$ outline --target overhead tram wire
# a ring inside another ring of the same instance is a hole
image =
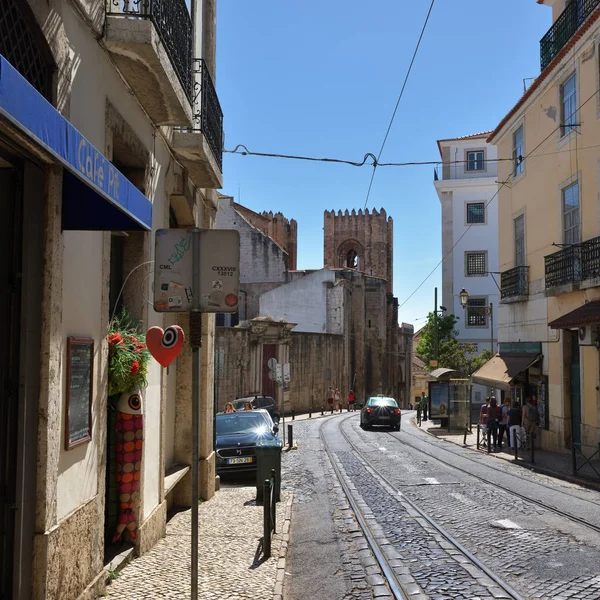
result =
[[[435,1],[436,0],[432,0],[423,26],[408,69],[398,98],[391,118],[384,138],[375,163],[373,165],[373,169],[364,205],[364,209],[366,209],[370,195],[378,163],[380,159],[389,135],[401,100],[403,96],[407,83],[409,77],[428,23]]]
[[[473,225],[469,225],[447,253],[442,258],[425,278],[406,299],[397,307],[400,308],[405,305],[426,282],[433,274],[450,254],[471,228]],[[544,155],[532,156],[536,151],[539,148],[562,127],[566,124],[561,123],[556,127],[532,150],[523,157],[522,158],[522,162],[531,157],[536,158]],[[580,110],[600,92],[600,88],[598,88],[586,101],[581,104],[573,114],[571,118],[575,116]],[[503,187],[507,186],[507,181],[503,182],[499,182],[501,185],[491,199],[486,203],[485,208],[495,199],[503,188]]]

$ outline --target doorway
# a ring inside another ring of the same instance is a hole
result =
[[[572,442],[577,444],[581,443],[581,422],[582,418],[581,395],[581,380],[580,376],[581,372],[579,342],[577,331],[570,331],[571,343],[570,376],[571,419],[572,433]]]
[[[0,157],[0,246],[4,262],[3,267],[0,271],[0,289],[10,291],[0,294],[0,381],[4,382],[0,399],[0,598],[12,598],[15,539],[15,530],[17,511],[17,475],[19,384],[20,361],[19,356],[20,345],[21,291],[22,206],[21,171]]]

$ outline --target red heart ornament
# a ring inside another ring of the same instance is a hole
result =
[[[149,329],[146,335],[146,342],[149,352],[162,367],[166,367],[170,365],[180,352],[184,344],[185,335],[183,330],[180,326],[174,325],[164,330],[160,327],[156,326]]]

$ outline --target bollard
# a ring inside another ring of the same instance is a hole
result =
[[[514,439],[513,441],[515,456],[514,460],[517,461],[518,459],[518,434],[516,428],[513,433],[514,433]]]
[[[288,447],[291,449],[293,445],[293,426],[290,424],[287,425],[288,437]],[[273,472],[274,474],[274,469]]]
[[[464,437],[463,441],[463,445],[465,446],[467,445],[466,441],[468,432],[468,423],[466,423],[465,426]]]
[[[321,414],[323,417],[324,413],[324,408],[322,405],[321,410]]]
[[[271,530],[276,534],[276,504],[277,500],[274,496],[271,506]],[[276,478],[276,472],[274,468],[271,471],[272,489],[277,489]]]
[[[342,413],[343,407],[342,403],[340,401],[339,411],[340,415]]]
[[[480,425],[478,422],[477,429],[477,435],[476,446],[478,450],[480,447]]]
[[[263,485],[263,519],[264,523],[263,534],[263,552],[265,558],[270,558],[271,554],[271,495],[270,491],[271,483],[267,478]]]
[[[309,406],[309,419],[312,418],[312,408],[313,407]]]
[[[531,463],[534,464],[534,455],[535,437],[536,437],[535,433],[532,433],[531,436]]]
[[[292,417],[292,421],[296,420],[295,419],[295,409],[292,409],[291,413]]]
[[[331,413],[333,416],[334,410],[334,406],[332,403],[331,408]]]

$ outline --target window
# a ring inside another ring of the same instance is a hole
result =
[[[467,154],[467,171],[480,171],[484,170],[484,151],[468,151]]]
[[[485,224],[485,202],[478,202],[476,203],[467,203],[467,224]]]
[[[514,227],[515,249],[515,266],[520,266],[525,265],[525,238],[524,215],[521,215],[514,220]]]
[[[467,327],[483,328],[487,327],[487,310],[486,310],[488,302],[486,297],[469,297],[467,308],[467,321],[466,323]]]
[[[579,186],[577,182],[563,189],[562,193],[563,225],[563,244],[578,244],[581,240],[580,232],[579,205]]]
[[[349,268],[354,269],[358,269],[358,255],[356,251],[357,250],[352,249],[350,250],[349,250],[346,256],[346,267]]]
[[[523,127],[521,127],[513,134],[513,149],[514,171],[514,175],[517,176],[524,171],[524,155],[523,132]]]
[[[576,95],[576,73],[573,73],[565,83],[561,87],[561,135],[563,136],[568,134],[571,130],[575,129],[577,105],[576,104],[577,100]]]
[[[487,251],[481,251],[479,252],[465,252],[466,277],[481,276],[485,276],[487,273]]]

